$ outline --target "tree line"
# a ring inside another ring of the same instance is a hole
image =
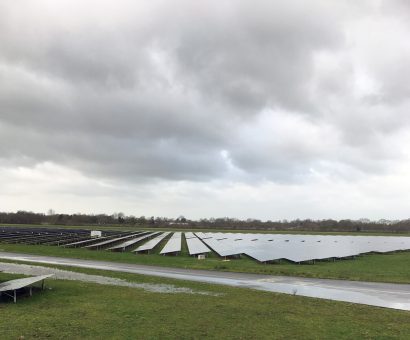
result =
[[[226,217],[220,218],[211,218],[196,220],[187,219],[183,215],[177,218],[157,217],[151,216],[151,217],[127,215],[120,212],[109,215],[105,214],[59,214],[49,209],[48,214],[25,211],[9,212],[0,212],[0,224],[21,224],[79,226],[110,226],[123,225],[133,227],[171,228],[186,229],[198,229],[202,228],[211,229],[242,230],[300,231],[339,232],[341,231],[350,232],[391,232],[395,233],[404,232],[410,232],[410,219],[393,221],[387,220],[372,221],[367,219],[355,220],[346,219],[338,220],[329,219],[319,220],[306,219],[302,220],[298,219],[289,221],[285,220],[277,221],[263,221],[256,219],[248,219],[244,220]]]

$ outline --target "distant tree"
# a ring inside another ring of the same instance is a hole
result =
[[[147,220],[146,220],[145,216],[141,216],[137,219],[137,223],[141,225],[145,225],[147,224]]]
[[[125,221],[125,214],[121,212],[120,211],[117,215],[117,217],[118,223],[123,224]]]
[[[186,223],[187,219],[182,215],[180,215],[176,220],[176,222]]]

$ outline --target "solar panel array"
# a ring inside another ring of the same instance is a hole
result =
[[[99,238],[90,238],[90,230],[72,229],[58,229],[40,228],[0,227],[0,242],[12,243],[55,245],[66,247],[79,247],[94,250],[131,251],[136,254],[153,251],[163,255],[173,255],[181,252],[183,240],[186,242],[188,254],[193,256],[201,254],[214,253],[221,257],[239,257],[243,255],[254,259],[259,262],[266,262],[277,261],[282,259],[298,263],[326,259],[348,258],[367,253],[382,253],[406,250],[410,250],[410,237],[396,236],[359,236],[274,234],[203,232],[174,232],[150,231],[128,232],[103,232],[103,236]]]
[[[0,242],[12,243],[31,244],[56,245],[59,246],[65,245],[91,239],[89,230],[75,229],[67,229],[35,228],[7,227],[0,227]],[[113,235],[113,232],[104,232],[104,236]]]
[[[220,256],[227,257],[238,256],[243,254],[253,258],[260,262],[266,262],[284,259],[294,262],[301,262],[324,259],[344,258],[372,252],[382,253],[410,249],[410,237],[354,236],[300,235],[266,234],[217,233],[195,233],[207,245]]]

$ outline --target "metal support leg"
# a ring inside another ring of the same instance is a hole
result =
[[[14,290],[14,303],[16,303],[16,290]]]

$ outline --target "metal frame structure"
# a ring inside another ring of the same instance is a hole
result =
[[[32,285],[38,282],[42,282],[41,287],[43,291],[45,287],[44,280],[51,277],[55,274],[48,274],[50,275],[45,275],[33,277],[18,279],[7,281],[0,284],[0,296],[3,294],[12,298],[13,298],[15,304],[17,301],[17,290],[28,287],[30,296],[32,296]],[[8,292],[14,292],[11,294]]]

